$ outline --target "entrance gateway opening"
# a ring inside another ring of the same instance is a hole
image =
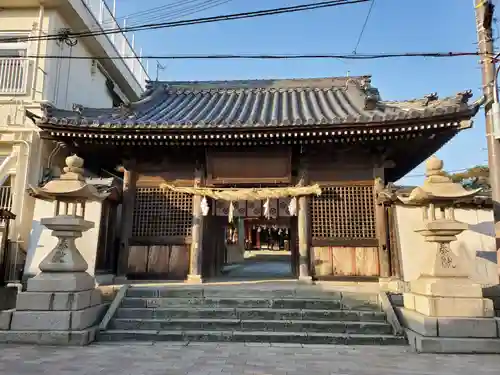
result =
[[[294,218],[290,217],[263,218],[257,217],[237,217],[225,226],[226,241],[224,261],[221,271],[222,279],[231,280],[239,279],[243,280],[262,279],[289,279],[297,277],[296,260],[296,240],[293,244],[291,239],[297,237],[291,232],[297,228]]]
[[[296,194],[284,188],[280,191],[275,190],[271,193],[272,188],[236,189],[221,192],[227,192],[228,196],[216,197],[222,199],[210,199],[210,210],[206,212],[203,219],[206,224],[203,228],[219,226],[223,231],[203,231],[203,243],[202,256],[206,265],[212,264],[212,269],[204,269],[203,274],[213,280],[224,281],[288,279],[298,278],[299,274],[298,263],[297,206],[298,196],[287,196],[288,193]],[[212,237],[222,232],[224,240],[222,249],[217,249],[217,240]],[[244,200],[235,198],[249,198],[249,196],[265,199],[248,199]],[[269,198],[269,195],[280,196],[276,198]],[[230,199],[233,192],[235,200]]]

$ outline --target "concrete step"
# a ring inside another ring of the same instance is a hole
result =
[[[244,331],[301,332],[338,333],[381,334],[390,334],[393,328],[388,324],[384,322],[352,322],[348,321],[342,322],[329,321],[285,320],[250,320],[228,319],[171,319],[167,320],[157,319],[114,319],[111,323],[110,329],[125,330],[133,330],[182,331],[202,330],[213,331],[229,331],[233,330]]]
[[[264,298],[303,298],[326,299],[340,299],[344,297],[360,296],[364,299],[372,299],[377,300],[377,293],[344,292],[323,290],[313,286],[288,289],[271,288],[249,287],[239,288],[223,287],[219,286],[215,287],[199,287],[195,288],[177,287],[139,287],[135,286],[128,289],[126,295],[127,297],[144,298],[196,298],[207,297],[209,298],[232,297],[253,298],[251,297]]]
[[[98,334],[98,341],[178,341],[189,342],[193,341],[198,342],[239,342],[282,343],[311,344],[363,345],[407,345],[405,338],[396,336],[387,335],[350,334],[328,333],[297,332],[247,331],[183,331],[131,330],[107,330]]]
[[[198,307],[194,308],[190,307],[173,307],[171,308],[157,308],[153,309],[135,308],[119,308],[116,314],[116,318],[132,319],[165,319],[192,318],[205,319],[216,318],[220,319],[261,320],[305,320],[328,321],[336,321],[385,322],[385,313],[378,311],[344,310],[284,309],[264,308],[224,308]]]
[[[285,309],[348,310],[354,309],[359,310],[370,310],[380,311],[380,306],[375,302],[361,299],[341,300],[294,298],[274,298],[270,299],[262,298],[209,298],[205,297],[199,298],[179,298],[175,297],[169,298],[159,298],[127,297],[123,299],[121,307],[128,308],[164,308],[184,306],[199,307],[231,308],[262,308]]]

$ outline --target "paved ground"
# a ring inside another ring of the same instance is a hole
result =
[[[254,250],[256,251],[245,251],[245,259],[243,262],[225,267],[225,278],[230,279],[262,279],[285,278],[293,277],[292,273],[290,259],[290,252],[286,251]]]
[[[453,356],[419,355],[409,352],[407,347],[389,347],[285,346],[273,346],[234,344],[191,344],[187,346],[176,344],[118,343],[120,344],[96,344],[83,348],[38,347],[26,346],[0,346],[0,374],[13,375],[38,375],[42,374],[61,375],[91,375],[95,374],[116,375],[200,375],[226,374],[243,375],[249,374],[262,375],[297,375],[312,374],[316,375],[333,374],[338,375],[412,375],[430,374],[451,375],[465,375],[500,374],[500,356]]]

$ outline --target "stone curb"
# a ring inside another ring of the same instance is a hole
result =
[[[113,301],[109,307],[102,320],[100,324],[99,325],[99,329],[102,330],[106,330],[111,320],[120,306],[123,299],[124,298],[129,287],[130,286],[126,284],[121,286],[116,295]]]
[[[395,335],[402,336],[405,334],[405,331],[392,304],[390,300],[387,292],[379,292],[379,302],[382,309],[386,315],[387,320],[392,327]]]

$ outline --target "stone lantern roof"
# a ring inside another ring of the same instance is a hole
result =
[[[453,182],[443,169],[444,165],[443,161],[433,155],[426,162],[426,178],[422,186],[414,188],[407,198],[399,195],[398,198],[404,203],[412,204],[429,202],[430,201],[438,203],[439,202],[459,201],[466,198],[470,198],[483,189],[467,190],[461,184]]]
[[[83,174],[83,170],[84,160],[76,155],[71,155],[65,159],[66,164],[60,177],[50,181],[42,187],[29,187],[33,195],[40,199],[52,201],[55,200],[93,201],[103,200],[108,197],[111,192],[101,192],[92,184],[88,184]]]

